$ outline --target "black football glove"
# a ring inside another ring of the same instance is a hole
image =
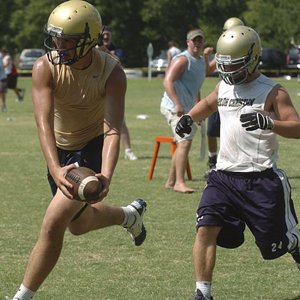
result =
[[[183,115],[179,120],[176,126],[175,130],[178,135],[183,138],[185,135],[186,134],[190,134],[192,129],[191,127],[193,123],[193,122],[192,118],[188,115]]]
[[[274,126],[274,123],[272,119],[268,116],[266,116],[261,113],[245,113],[240,116],[240,120],[242,124],[243,125],[241,126],[246,128],[246,131],[253,131],[257,129],[268,130],[272,130]]]

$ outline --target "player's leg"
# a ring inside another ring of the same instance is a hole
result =
[[[247,224],[254,236],[263,258],[268,260],[275,259],[289,252],[291,253],[298,267],[300,262],[299,252],[299,245],[298,241],[300,237],[299,231],[296,226],[298,222],[291,197],[291,191],[289,183],[285,173],[281,170],[275,170],[269,169],[254,175],[255,177],[250,180],[246,177],[243,191],[239,190],[246,196],[237,204],[245,213],[245,219]]]
[[[7,84],[6,81],[0,81],[0,91],[1,107],[1,112],[7,112],[6,101]]]
[[[33,291],[37,291],[37,290],[49,274],[55,265],[61,252],[65,230],[74,215],[82,205],[81,203],[66,198],[59,189],[50,204],[46,212],[42,225],[38,239],[30,255],[27,265],[23,281],[24,286]]]
[[[120,225],[127,229],[134,243],[138,246],[142,244],[146,237],[146,231],[143,223],[143,219],[147,204],[143,199],[137,199],[125,207],[120,207],[114,206],[101,202],[84,207],[79,216],[79,213],[72,220],[68,226],[71,233],[75,235],[80,235],[90,231],[115,225]]]
[[[288,252],[291,254],[299,270],[300,270],[300,231],[296,226],[298,223],[296,214],[291,196],[291,188],[287,177],[283,170],[277,170],[277,173],[281,181],[284,190],[285,208],[286,215],[285,216],[285,221],[287,229],[287,235],[289,238]]]
[[[21,101],[22,99],[21,94],[20,94],[18,89],[17,88],[17,77],[11,74],[9,76],[8,74],[7,81],[7,85],[8,89],[9,89],[13,90],[17,97],[16,101]]]
[[[102,202],[93,204],[89,205],[88,204],[79,216],[75,219],[68,225],[70,230],[72,234],[76,235],[80,235],[88,232],[94,230],[114,225],[121,225],[125,217],[123,209],[120,207],[109,205]]]
[[[208,149],[208,161],[207,165],[208,167],[205,173],[204,174],[204,178],[208,178],[210,172],[216,168],[218,149],[218,141],[217,139],[220,135],[220,119],[219,112],[214,112],[208,119],[207,135]]]
[[[207,165],[208,167],[204,175],[205,178],[208,178],[210,172],[216,168],[217,158],[218,150],[218,146],[217,137],[213,136],[207,136],[208,146],[208,161]]]
[[[198,228],[193,248],[193,257],[195,274],[196,282],[196,300],[205,299],[210,299],[212,276],[215,265],[216,259],[216,251],[217,237],[220,231],[221,227],[208,226]]]
[[[196,226],[198,230],[193,249],[194,266],[196,279],[196,286],[197,292],[195,300],[199,300],[212,299],[210,293],[212,280],[212,276],[216,259],[216,246],[227,248],[238,248],[244,241],[244,235],[245,225],[243,221],[239,219],[239,212],[232,203],[233,199],[238,200],[237,194],[231,192],[232,187],[235,188],[233,180],[225,173],[218,171],[212,173],[208,182],[202,194],[201,200],[197,209]]]
[[[138,158],[132,150],[131,147],[131,143],[129,131],[125,121],[125,119],[122,126],[121,135],[121,141],[123,145],[125,153],[125,159],[132,160],[137,160]]]

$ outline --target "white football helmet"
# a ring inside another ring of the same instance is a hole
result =
[[[222,33],[218,40],[216,50],[216,57],[215,55],[217,69],[220,76],[226,83],[231,85],[244,83],[247,79],[249,75],[253,74],[257,70],[261,57],[261,41],[259,36],[256,31],[249,27],[245,26],[235,26]]]
[[[61,3],[51,13],[46,24],[45,29],[47,36],[44,42],[44,45],[47,51],[48,59],[54,64],[64,64],[71,65],[87,54],[91,49],[97,45],[101,37],[102,25],[101,17],[97,9],[88,2],[79,0],[72,0]],[[71,49],[60,49],[55,45],[54,40],[59,38],[61,39],[65,38],[78,40],[77,45]],[[76,49],[73,58],[66,58],[65,52]]]

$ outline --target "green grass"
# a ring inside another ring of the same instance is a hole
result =
[[[140,159],[134,162],[124,161],[122,150],[109,195],[105,201],[118,205],[125,205],[138,196],[148,201],[148,210],[144,218],[149,235],[143,246],[135,247],[131,244],[127,235],[120,227],[112,227],[76,237],[67,232],[63,252],[56,267],[37,293],[35,299],[52,300],[84,299],[103,300],[171,300],[192,299],[194,288],[194,276],[191,253],[195,234],[195,211],[205,182],[202,177],[207,162],[198,160],[200,140],[199,135],[195,139],[190,157],[193,180],[188,183],[199,191],[191,195],[184,195],[165,190],[163,186],[166,179],[170,163],[170,149],[168,144],[162,144],[152,181],[147,180],[154,144],[154,137],[158,135],[170,135],[170,131],[159,111],[160,100],[163,92],[161,78],[155,78],[150,82],[146,79],[129,79],[128,84],[126,118],[130,131],[133,149]],[[32,111],[31,98],[31,78],[19,78],[19,85],[26,88],[25,102],[16,103],[14,94],[10,91],[7,96],[8,112],[0,115],[0,184],[1,198],[0,221],[0,300],[6,295],[13,295],[21,282],[27,258],[37,238],[43,216],[51,197],[46,178],[46,166],[39,147]],[[239,248],[234,250],[226,250],[219,248],[213,284],[213,297],[218,300],[236,299],[293,300],[300,299],[300,275],[290,256],[286,255],[274,261],[263,261],[251,235],[247,230],[245,243]],[[299,140],[280,139],[280,152],[279,167],[284,168],[289,176],[296,208],[300,216]],[[279,79],[289,91],[298,110],[300,110],[300,86],[294,78],[289,81]],[[217,78],[210,78],[205,81],[202,95],[206,95],[216,83]],[[145,120],[139,120],[135,117],[139,114],[146,114],[150,117]],[[8,122],[7,118],[16,118]]]

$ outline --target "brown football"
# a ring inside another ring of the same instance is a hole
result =
[[[75,200],[86,202],[90,202],[96,200],[103,188],[101,181],[96,177],[94,171],[86,167],[79,167],[70,170],[65,177],[73,186],[72,193]]]

